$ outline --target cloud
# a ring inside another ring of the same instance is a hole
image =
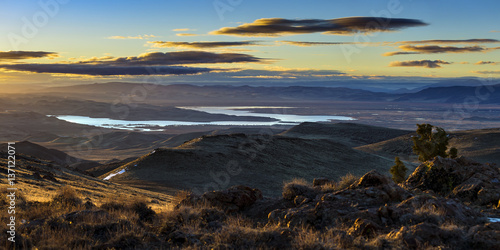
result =
[[[492,71],[471,71],[472,73],[483,74],[500,74],[500,70],[496,70]]]
[[[483,47],[479,46],[471,46],[461,47],[449,46],[427,45],[418,45],[414,46],[410,45],[402,45],[402,46],[397,47],[403,51],[390,52],[384,53],[383,56],[390,56],[408,54],[425,54],[448,53],[460,53],[481,52],[485,52],[493,50],[500,49],[500,47],[490,48]]]
[[[500,32],[500,30],[491,30],[493,31],[489,31],[493,33]]]
[[[296,41],[275,41],[277,42],[289,45],[304,47],[316,46],[329,45],[337,45],[348,44],[352,44],[352,42],[314,42]]]
[[[251,41],[229,42],[178,42],[158,41],[149,41],[148,44],[152,44],[152,47],[161,48],[204,48],[202,49],[211,48],[227,47],[236,46],[250,46],[257,45],[258,41]]]
[[[156,66],[152,67],[130,66],[109,66],[85,64],[10,64],[8,65],[0,65],[0,68],[9,70],[33,72],[36,73],[50,73],[67,74],[90,75],[108,76],[113,75],[181,75],[205,73],[212,71],[212,69],[204,68],[197,68],[177,66]]]
[[[389,66],[392,67],[416,67],[435,68],[440,68],[442,63],[443,64],[452,64],[449,62],[444,61],[440,60],[419,60],[415,61],[395,61],[390,63]]]
[[[84,63],[102,64],[118,66],[124,65],[129,66],[135,66],[139,65],[143,66],[154,65],[180,65],[185,64],[228,63],[243,63],[252,62],[256,63],[260,62],[264,62],[264,60],[247,54],[235,53],[216,53],[201,51],[183,51],[179,52],[168,52],[164,53],[160,52],[156,52],[146,53],[138,56],[113,58],[108,60],[97,60],[93,59],[79,62]]]
[[[210,34],[217,35],[249,36],[260,37],[270,36],[272,37],[285,35],[304,34],[322,32],[325,34],[340,35],[351,35],[357,33],[374,32],[393,31],[409,27],[424,26],[428,24],[416,19],[393,18],[373,17],[345,17],[347,18],[327,19],[297,19],[267,18],[257,19],[252,23],[248,23],[235,27],[225,27],[215,31],[210,32]]]
[[[106,38],[109,39],[141,39],[139,40],[146,39],[155,38],[158,36],[152,35],[140,35],[136,36],[111,36]]]
[[[185,31],[189,31],[192,29],[186,28],[179,28],[171,30],[175,32]]]
[[[469,64],[469,62],[465,61],[461,62],[459,63],[461,64]]]
[[[176,34],[176,36],[198,36],[198,34],[188,33],[180,33]]]
[[[46,58],[53,58],[58,57],[58,54],[54,52],[36,51],[8,51],[6,52],[0,51],[0,61],[9,60],[20,60],[25,59]]]
[[[490,61],[479,61],[474,64],[476,65],[488,65],[486,64],[494,65],[498,64],[498,62]]]
[[[489,43],[499,43],[500,41],[500,40],[494,39],[464,39],[460,40],[430,40],[410,41],[404,41],[396,42],[396,44],[468,44]]]

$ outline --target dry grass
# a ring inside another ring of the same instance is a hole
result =
[[[319,187],[322,192],[333,192],[341,190],[347,188],[359,179],[361,177],[348,173],[347,175],[343,176],[341,176],[339,180],[340,181],[327,183]]]
[[[286,182],[284,182],[282,194],[283,198],[289,200],[293,200],[295,197],[300,196],[308,197],[313,196],[313,195],[316,191],[315,190],[310,183],[303,179],[299,179],[295,178],[290,181]]]

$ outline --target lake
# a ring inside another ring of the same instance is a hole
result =
[[[299,115],[276,113],[255,113],[247,109],[276,109],[282,111],[290,107],[243,107],[178,107],[178,108],[194,110],[215,114],[222,114],[238,116],[271,117],[278,121],[265,122],[253,121],[223,121],[201,122],[179,121],[163,121],[159,120],[147,121],[136,121],[118,120],[106,118],[93,118],[84,116],[64,115],[54,116],[59,119],[74,123],[82,124],[100,127],[129,130],[154,131],[162,131],[162,129],[150,128],[156,126],[160,127],[169,126],[218,125],[235,126],[264,126],[287,125],[297,125],[303,122],[328,122],[333,120],[344,121],[355,120],[354,118],[343,116],[321,115]]]

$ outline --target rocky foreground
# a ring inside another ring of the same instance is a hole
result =
[[[66,204],[59,214],[46,217],[34,218],[20,226],[22,240],[15,244],[21,247],[89,248],[144,249],[192,248],[196,249],[285,248],[310,249],[497,249],[500,244],[500,222],[494,222],[489,218],[500,218],[500,171],[497,166],[472,162],[464,158],[450,159],[437,157],[420,165],[402,185],[395,184],[390,178],[375,171],[371,171],[360,178],[346,177],[337,182],[318,177],[312,184],[298,180],[285,184],[280,198],[264,198],[260,190],[244,186],[235,186],[225,190],[209,192],[199,195],[188,193],[178,195],[175,209],[165,213],[157,213],[147,207],[144,202],[123,204],[118,201],[109,201],[99,206],[88,203],[77,205],[79,199],[55,199],[52,204]],[[44,240],[44,229],[61,235],[67,239],[56,246]]]

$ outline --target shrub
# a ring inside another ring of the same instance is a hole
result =
[[[401,183],[406,179],[406,175],[407,169],[403,162],[401,161],[399,157],[395,157],[395,165],[392,166],[390,170],[390,172],[392,175],[392,179],[397,183]]]
[[[64,207],[75,207],[83,203],[82,202],[82,201],[78,196],[76,192],[73,188],[66,186],[62,186],[59,191],[57,195],[52,199],[52,203],[58,205],[60,205]]]

